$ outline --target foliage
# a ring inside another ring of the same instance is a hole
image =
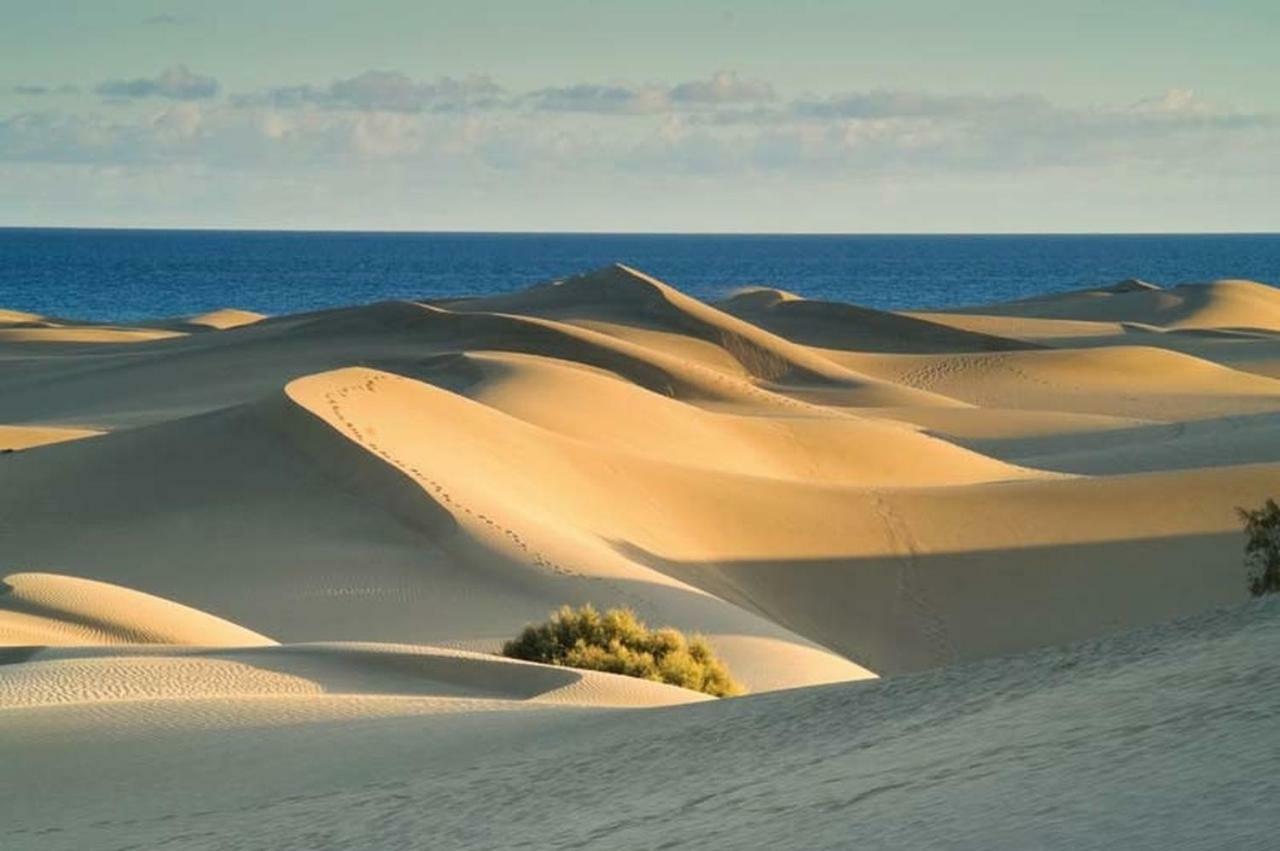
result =
[[[506,642],[502,651],[505,656],[543,663],[615,673],[674,685],[721,697],[743,694],[743,688],[733,680],[724,664],[717,659],[705,639],[696,635],[686,637],[681,631],[668,627],[651,631],[630,609],[611,609],[601,614],[589,604],[575,609],[565,605],[545,623],[527,626],[516,639]]]
[[[1262,508],[1251,510],[1239,508],[1238,513],[1245,526],[1244,530],[1248,539],[1245,546],[1246,563],[1249,567],[1249,591],[1256,596],[1280,591],[1280,507],[1274,499],[1267,499]]]

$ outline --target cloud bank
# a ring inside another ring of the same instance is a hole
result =
[[[168,69],[156,76],[109,80],[99,83],[94,90],[98,94],[111,98],[133,99],[140,98],[162,98],[176,100],[196,100],[213,98],[219,92],[219,84],[215,78],[193,73],[182,64]]]
[[[433,81],[416,81],[401,72],[370,70],[353,77],[336,80],[322,87],[307,84],[277,87],[261,92],[238,96],[233,101],[240,106],[270,106],[285,109],[309,106],[339,110],[384,111],[406,113],[438,111],[459,111],[497,106],[504,90],[485,75],[474,75],[461,78],[443,77]]]
[[[1064,107],[1034,93],[962,94],[880,88],[789,96],[768,83],[725,71],[676,83],[586,82],[521,91],[479,74],[418,79],[399,71],[375,69],[322,83],[293,83],[222,95],[217,80],[178,65],[155,76],[105,81],[89,90],[102,98],[42,99],[63,89],[31,84],[16,92],[42,108],[0,114],[0,166],[118,170],[152,179],[181,172],[247,180],[296,181],[300,186],[349,185],[354,175],[409,205],[408,185],[536,184],[557,195],[634,182],[642,188],[675,179],[711,197],[728,197],[743,186],[766,185],[817,194],[853,191],[852,187],[962,184],[969,187],[1016,187],[1019,193],[1041,192],[1047,204],[1063,187],[1194,186],[1201,196],[1207,181],[1232,181],[1252,189],[1280,188],[1280,170],[1273,153],[1280,145],[1280,115],[1239,110],[1178,87],[1129,103]]]

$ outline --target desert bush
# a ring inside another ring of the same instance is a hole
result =
[[[1246,541],[1245,550],[1246,563],[1249,567],[1248,583],[1250,592],[1256,596],[1280,591],[1280,507],[1274,499],[1267,499],[1261,508],[1252,510],[1242,508],[1236,509],[1245,526]]]
[[[743,694],[743,688],[734,681],[723,663],[717,659],[705,639],[697,635],[689,636],[669,627],[651,631],[630,609],[611,609],[601,614],[589,604],[577,609],[564,606],[545,623],[527,626],[518,637],[504,644],[502,652],[504,656],[549,664],[615,673],[674,685],[721,697]]]

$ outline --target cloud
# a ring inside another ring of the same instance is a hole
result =
[[[1220,108],[1196,96],[1193,90],[1181,88],[1171,88],[1158,97],[1139,100],[1130,107],[1131,111],[1137,113],[1170,115],[1175,114],[1208,114],[1220,111]]]
[[[622,113],[644,113],[661,111],[669,107],[666,91],[651,87],[636,87],[617,85],[576,84],[571,86],[544,88],[531,93],[527,99],[536,109],[554,112]]]
[[[766,82],[743,80],[734,71],[720,71],[708,79],[682,82],[673,86],[620,84],[609,85],[583,84],[540,89],[528,94],[525,100],[538,110],[557,112],[578,112],[608,114],[640,114],[666,112],[678,109],[713,109],[721,105],[768,102],[776,97],[773,87]]]
[[[156,77],[108,80],[99,84],[94,90],[98,94],[113,98],[125,98],[134,99],[156,97],[177,100],[195,100],[212,98],[219,92],[218,81],[211,77],[193,73],[182,64],[168,69]]]
[[[911,118],[971,118],[1013,113],[1022,114],[1043,112],[1051,106],[1046,100],[1036,95],[987,96],[983,95],[939,95],[930,93],[889,90],[873,90],[836,95],[817,100],[801,100],[792,104],[792,112],[801,117],[844,119]]]
[[[401,73],[371,71],[322,86],[293,86],[238,97],[153,100],[134,110],[30,111],[0,118],[0,161],[187,166],[294,176],[364,168],[419,170],[424,174],[483,172],[573,176],[579,172],[609,175],[752,177],[841,180],[884,177],[1022,176],[1051,171],[1098,175],[1109,169],[1154,174],[1255,175],[1264,180],[1277,173],[1272,152],[1280,143],[1280,114],[1242,112],[1212,105],[1180,89],[1137,102],[1091,108],[1061,107],[1035,95],[964,95],[885,90],[840,93],[788,102],[760,83],[746,83],[729,73],[675,86],[581,85],[511,94],[485,76],[417,81]]]
[[[450,112],[479,112],[497,110],[600,114],[639,115],[681,111],[715,110],[724,107],[768,103],[777,97],[773,87],[764,81],[745,80],[732,71],[721,71],[708,78],[671,85],[601,84],[588,82],[539,89],[521,94],[511,93],[487,75],[447,76],[430,81],[416,80],[401,71],[369,70],[353,77],[338,79],[324,86],[308,84],[281,86],[235,96],[231,103],[241,107],[272,107],[280,109],[311,108],[409,113]]]
[[[487,76],[473,75],[461,78],[441,77],[434,81],[416,81],[401,72],[371,70],[350,78],[335,80],[325,88],[303,85],[272,88],[262,93],[238,97],[235,102],[242,106],[268,105],[285,108],[309,105],[323,108],[410,113],[487,107],[496,105],[504,90]]]
[[[34,96],[57,95],[73,94],[79,91],[78,87],[68,84],[56,85],[58,86],[39,84],[18,84],[11,87],[11,91],[15,94],[27,96]]]
[[[743,80],[733,71],[719,71],[708,80],[689,81],[674,86],[669,93],[670,101],[677,103],[715,104],[726,103],[762,102],[774,100],[776,93],[768,82]]]

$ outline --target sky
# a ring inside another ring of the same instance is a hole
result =
[[[1280,213],[1280,3],[1275,0],[1076,0],[1072,3],[998,0],[620,2],[616,0],[466,0],[135,2],[131,0],[0,0],[0,226],[218,227],[291,229],[869,233],[1279,231]]]

